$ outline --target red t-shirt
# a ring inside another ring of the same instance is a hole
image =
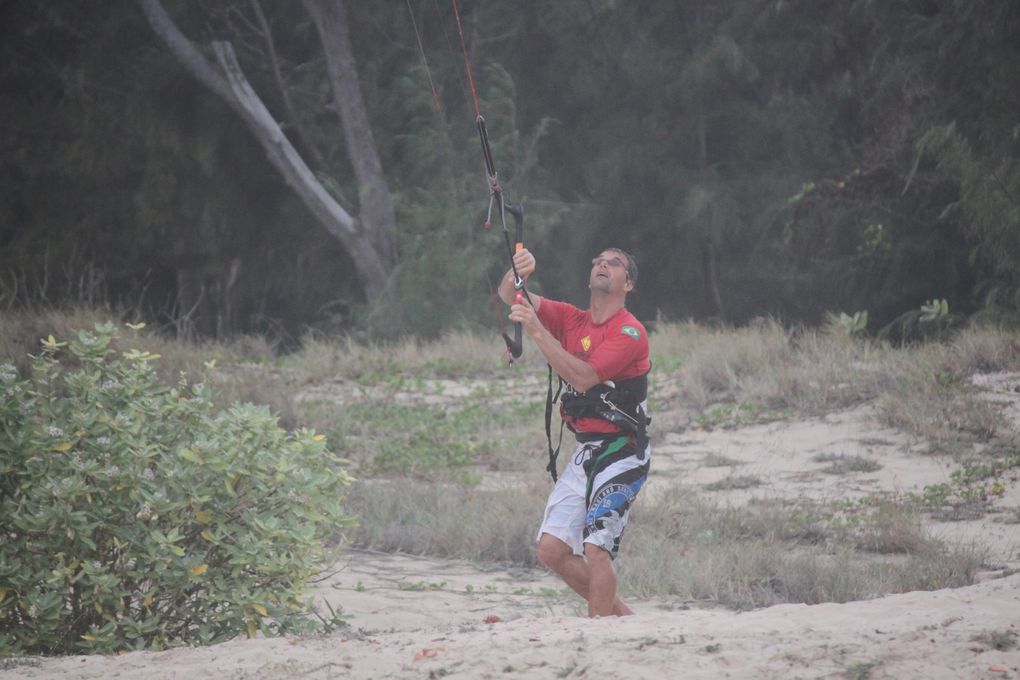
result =
[[[646,330],[626,308],[620,310],[604,323],[594,324],[590,311],[582,310],[567,303],[543,298],[537,314],[544,326],[570,354],[583,360],[594,369],[600,382],[616,381],[643,375],[650,371],[649,348]],[[572,419],[563,415],[561,410],[561,415],[577,432],[618,432],[621,428],[600,418],[584,418]]]

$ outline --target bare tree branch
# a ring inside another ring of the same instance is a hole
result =
[[[280,93],[288,123],[294,129],[306,151],[312,158],[315,168],[324,169],[327,165],[320,151],[312,141],[298,115],[286,83],[282,75],[278,56],[270,25],[266,19],[259,0],[249,0],[257,19],[260,32],[266,45],[271,73]]]
[[[138,0],[140,7],[154,30],[184,67],[199,81],[223,100],[237,110],[235,102],[231,94],[229,86],[223,77],[214,70],[202,54],[180,30],[166,12],[159,0]]]
[[[362,95],[348,29],[346,8],[341,0],[305,0],[304,4],[317,28],[326,59],[326,64],[335,104],[338,110],[349,158],[356,177],[359,191],[359,207],[362,220],[372,226],[371,235],[376,249],[385,260],[391,263],[395,262],[395,214],[376,148]]]
[[[213,47],[220,70],[216,69],[178,29],[158,0],[137,0],[156,33],[191,74],[230,106],[245,123],[266,152],[269,159],[315,217],[340,243],[350,256],[367,299],[371,304],[383,294],[394,265],[393,236],[395,221],[387,187],[375,151],[359,91],[356,104],[362,109],[353,111],[349,102],[342,111],[342,120],[353,117],[350,128],[367,139],[348,137],[348,152],[355,168],[362,168],[362,173],[356,172],[361,200],[359,217],[352,216],[325,189],[293,146],[246,78],[229,42],[214,42]],[[353,59],[340,45],[341,64],[332,69],[354,68]],[[347,73],[343,77],[357,89],[356,73]],[[327,51],[327,63],[338,57]],[[368,154],[368,164],[361,156]],[[346,23],[342,29],[346,37]]]

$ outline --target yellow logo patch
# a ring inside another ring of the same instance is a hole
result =
[[[587,352],[591,346],[591,336],[586,336],[581,339],[581,343],[583,350]]]

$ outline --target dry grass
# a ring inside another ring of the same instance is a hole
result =
[[[288,427],[313,425],[358,464],[364,479],[353,487],[346,503],[361,521],[347,538],[361,547],[534,566],[534,536],[549,487],[544,473],[544,439],[540,411],[544,396],[544,363],[530,342],[519,369],[506,373],[499,337],[456,333],[429,344],[412,339],[380,345],[308,336],[298,351],[281,357],[272,343],[255,336],[217,343],[184,344],[148,330],[125,343],[163,355],[157,366],[169,383],[181,374],[213,383],[222,403],[237,400],[268,404]],[[739,329],[708,328],[692,324],[659,323],[651,337],[655,409],[709,413],[714,408],[746,418],[774,418],[778,413],[817,414],[867,401],[877,404],[886,424],[904,429],[936,450],[953,450],[963,443],[997,438],[1007,450],[1018,445],[1017,435],[1000,420],[994,407],[976,396],[968,379],[974,371],[1020,371],[1020,341],[1016,335],[988,329],[966,330],[950,343],[903,348],[823,330],[789,329],[766,319]],[[958,586],[971,582],[983,556],[978,549],[947,548],[924,534],[917,513],[907,505],[877,501],[865,507],[809,507],[762,501],[739,508],[714,506],[691,488],[679,488],[642,499],[636,506],[621,566],[622,582],[631,594],[714,601],[741,608],[784,602],[844,601],[906,590]],[[41,336],[63,336],[116,316],[108,312],[76,311],[35,314],[0,313],[0,356],[24,369]],[[494,393],[484,392],[425,405],[395,403],[397,392],[414,394],[428,377],[490,382],[511,402],[499,402]],[[302,389],[340,381],[363,396],[361,406],[297,399]],[[524,480],[515,486],[484,491],[473,486],[483,472],[508,469]],[[513,393],[508,375],[542,373],[542,388]],[[731,476],[725,484],[749,484],[755,478]]]
[[[493,335],[485,336],[466,332],[448,334],[438,340],[425,342],[412,337],[385,343],[367,343],[348,338],[335,339],[312,335],[305,337],[299,350],[287,358],[286,364],[297,383],[312,383],[326,377],[372,383],[394,375],[407,374],[437,378],[475,378],[508,370],[503,355],[502,339]],[[532,346],[517,362],[527,365],[543,365],[536,351]]]
[[[122,350],[136,348],[160,355],[159,361],[154,364],[163,381],[174,385],[183,374],[192,382],[205,382],[213,386],[217,401],[222,406],[239,401],[268,405],[286,427],[296,427],[299,423],[289,379],[273,366],[278,358],[275,346],[262,336],[239,336],[226,341],[181,342],[150,326],[136,332],[127,328],[124,323],[132,320],[126,314],[107,310],[72,309],[68,310],[50,310],[33,314],[13,311],[0,312],[0,356],[11,362],[25,375],[29,371],[29,354],[39,354],[40,340],[51,334],[58,339],[67,339],[80,330],[91,331],[96,325],[112,321],[117,325],[120,339],[114,346]]]
[[[951,450],[963,441],[988,440],[997,435],[1010,434],[994,406],[979,398],[967,382],[974,372],[1020,371],[1020,338],[1014,333],[984,328],[965,329],[949,344],[932,343],[902,349],[875,340],[851,338],[837,332],[805,328],[787,329],[774,321],[763,320],[738,329],[709,328],[693,324],[661,324],[651,339],[655,363],[666,375],[658,375],[657,383],[676,381],[683,401],[713,421],[721,405],[730,404],[741,413],[760,419],[771,419],[784,410],[803,415],[816,415],[876,399],[885,423],[931,442],[935,450]]]
[[[941,549],[940,543],[929,535],[923,526],[921,514],[914,505],[888,499],[866,497],[853,505],[841,506],[833,510],[828,523],[832,541],[840,544],[851,545],[862,551],[876,554],[893,555],[937,555]]]
[[[1016,370],[1020,356],[1020,337],[1017,333],[990,327],[968,328],[954,338],[950,344],[954,360],[952,368],[957,374],[968,375],[976,373],[989,373],[1006,370]]]
[[[744,461],[716,453],[708,453],[703,458],[701,464],[705,467],[733,467],[746,464],[746,461]]]
[[[990,403],[978,395],[969,382],[971,367],[984,364],[991,370],[1016,370],[1019,356],[1004,352],[994,364],[987,361],[987,342],[968,342],[959,346],[927,345],[899,355],[896,362],[890,366],[890,373],[898,378],[876,399],[884,424],[904,430],[928,442],[934,451],[951,452],[959,449],[961,443],[990,440],[999,433],[1011,434],[998,410]],[[962,351],[976,348],[982,351],[968,355]]]
[[[813,415],[876,399],[885,422],[931,442],[935,450],[951,450],[964,440],[986,440],[1008,432],[994,407],[976,396],[966,381],[974,371],[1020,370],[1020,339],[1014,334],[992,329],[968,329],[948,344],[931,344],[904,349],[821,330],[785,328],[773,320],[762,320],[739,329],[710,328],[693,324],[658,323],[651,339],[653,354],[653,384],[662,395],[674,394],[687,406],[718,420],[712,413],[733,413],[738,425],[791,413]],[[499,338],[459,332],[430,343],[410,338],[387,344],[360,343],[348,338],[306,337],[300,350],[283,357],[264,339],[253,335],[224,342],[182,343],[147,329],[136,341],[164,357],[157,366],[169,381],[185,371],[192,379],[206,378],[205,363],[215,358],[221,370],[210,378],[227,399],[268,404],[291,427],[302,419],[293,397],[304,386],[328,380],[348,380],[363,384],[377,384],[399,375],[456,379],[502,376],[506,371]],[[27,368],[27,353],[37,351],[39,338],[52,334],[59,338],[117,316],[111,311],[73,310],[36,313],[5,312],[0,315],[0,356],[8,357],[21,369]],[[520,371],[532,370],[544,363],[528,342]]]
[[[784,602],[842,602],[896,592],[959,586],[971,583],[984,558],[982,551],[970,548],[946,548],[926,535],[911,510],[887,507],[862,526],[849,526],[836,520],[835,508],[803,508],[772,501],[741,508],[713,506],[688,488],[679,487],[636,505],[625,556],[620,562],[621,582],[634,594],[645,596],[671,596],[681,600],[706,600],[744,609]]]
[[[791,408],[800,413],[813,414],[847,406],[872,397],[890,381],[880,360],[891,351],[886,345],[865,340],[854,340],[838,334],[808,329],[787,329],[774,320],[761,320],[742,328],[734,329],[709,328],[693,324],[661,326],[651,339],[657,364],[673,374],[680,383],[683,397],[699,410],[720,402],[756,404],[763,409]]]
[[[704,485],[704,488],[709,491],[718,491],[741,490],[757,487],[762,484],[761,478],[755,475],[730,475],[719,480]]]
[[[974,636],[972,640],[997,651],[1008,651],[1016,648],[1019,643],[1020,635],[1016,631],[1008,630],[986,630],[979,634]]]
[[[40,353],[40,340],[51,334],[58,338],[66,338],[79,329],[92,329],[96,323],[101,323],[111,318],[110,314],[101,310],[80,309],[47,310],[36,312],[13,311],[9,310],[0,312],[0,356],[14,364],[20,371],[27,371],[29,364],[29,355]]]
[[[926,535],[911,510],[886,507],[864,526],[850,526],[832,521],[837,511],[831,508],[806,509],[777,502],[762,502],[743,508],[719,506],[707,501],[690,488],[679,486],[666,493],[644,499],[636,506],[619,566],[621,581],[628,595],[714,602],[744,610],[784,602],[841,602],[912,590],[961,586],[971,582],[984,557],[980,550],[944,547]],[[408,480],[368,483],[354,489],[348,499],[349,509],[360,517],[359,525],[347,532],[347,540],[357,547],[536,567],[535,537],[549,481],[537,475],[524,485],[477,493],[455,485],[425,484]]]
[[[1008,447],[1013,448],[1020,444],[1017,433],[1009,428],[994,405],[979,396],[969,381],[972,374],[1020,370],[1020,339],[1016,334],[988,328],[972,328],[963,331],[947,344],[932,343],[899,352],[890,372],[898,378],[879,398],[879,409],[884,415],[886,424],[906,430],[929,442],[933,450],[954,452],[961,442],[986,441],[999,437],[1004,438]]]
[[[812,459],[816,462],[827,462],[831,464],[821,471],[829,474],[840,475],[854,473],[861,473],[874,472],[881,469],[882,465],[876,461],[861,456],[844,454],[819,454]]]
[[[355,486],[346,499],[348,509],[359,517],[358,525],[347,532],[347,540],[355,546],[387,551],[530,566],[537,566],[534,548],[536,534],[549,488],[549,478],[536,475],[528,484],[494,491],[478,491],[453,484],[432,484],[409,480],[375,481]]]

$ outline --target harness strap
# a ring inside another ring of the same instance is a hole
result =
[[[553,369],[549,364],[545,422],[549,459],[547,469],[555,483],[557,479],[556,463],[561,446],[564,426],[570,427],[579,442],[600,439],[614,439],[618,436],[633,437],[638,457],[643,457],[648,442],[647,427],[651,420],[646,414],[641,404],[647,396],[647,374],[615,383],[599,385],[580,395],[572,390],[561,397],[565,382],[557,375],[559,382],[554,396],[553,391]],[[558,400],[562,401],[565,413],[572,418],[584,417],[599,418],[620,427],[622,433],[591,433],[577,432],[562,419],[557,446],[553,447],[551,439],[553,406]]]
[[[572,390],[563,396],[562,401],[564,413],[572,418],[600,418],[608,421],[643,438],[645,429],[649,421],[642,406],[647,394],[647,374],[633,378],[600,384],[593,387],[584,393],[577,393]]]
[[[548,381],[547,398],[545,414],[545,427],[547,438],[549,461],[546,469],[551,474],[554,484],[557,480],[557,471],[556,464],[562,442],[563,431],[565,422],[561,420],[561,424],[558,442],[554,450],[551,441],[551,427],[553,406],[559,398],[563,385],[562,379],[558,375],[559,383],[554,396],[552,387],[553,369],[548,364]]]

